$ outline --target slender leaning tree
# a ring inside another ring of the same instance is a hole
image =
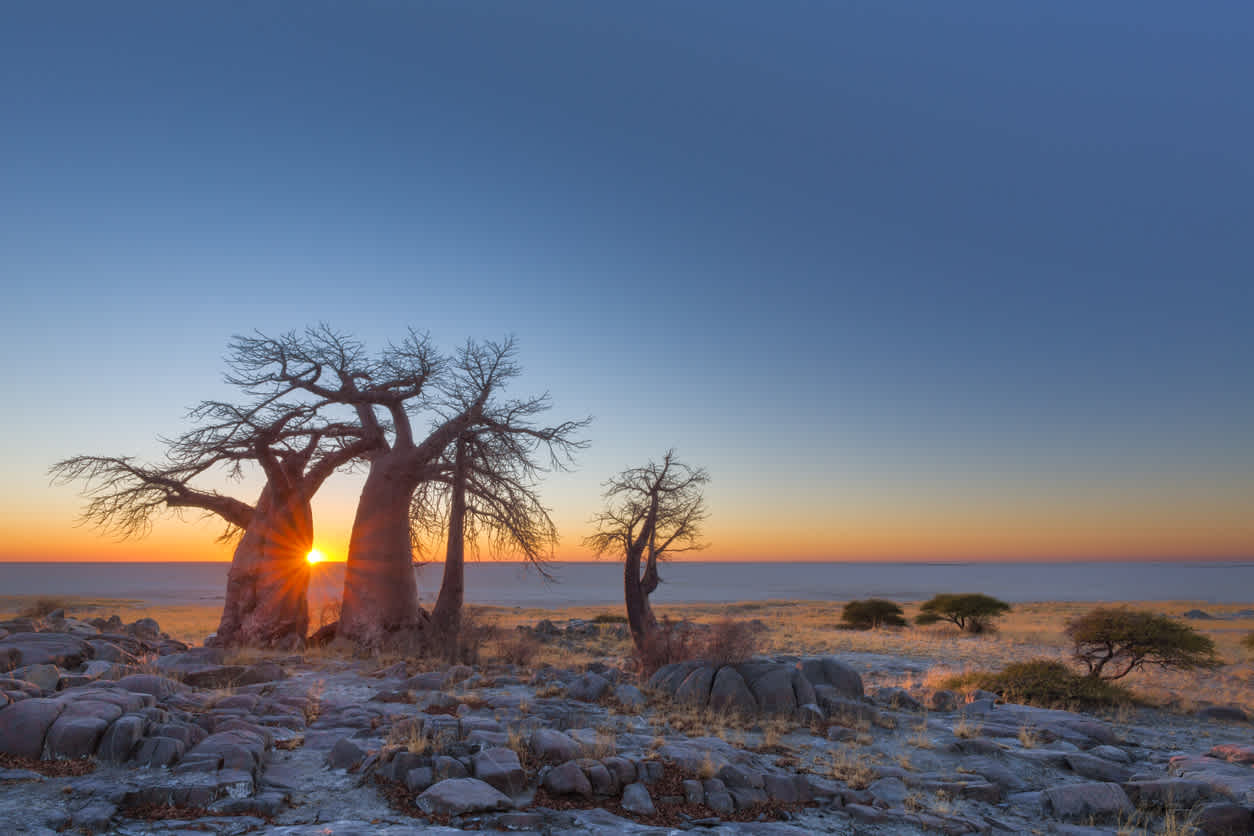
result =
[[[644,650],[658,632],[658,625],[649,602],[649,596],[660,582],[658,563],[672,554],[706,548],[701,541],[701,524],[708,516],[702,492],[710,476],[704,469],[695,469],[681,462],[672,450],[667,452],[660,463],[651,461],[645,466],[626,470],[605,483],[606,508],[592,519],[597,530],[583,542],[599,556],[612,552],[622,554],[624,559],[624,591],[626,612],[633,641],[638,649]]]
[[[483,547],[494,557],[520,556],[543,574],[558,538],[556,528],[538,493],[540,473],[550,469],[565,470],[572,464],[574,452],[587,444],[574,435],[588,424],[588,420],[566,422],[551,426],[536,426],[532,418],[550,407],[548,396],[528,400],[486,405],[483,422],[461,434],[445,453],[441,477],[424,482],[415,492],[410,510],[416,546],[421,550],[423,538],[446,541],[443,581],[431,617],[437,635],[452,635],[459,628],[465,593],[464,566],[468,542],[473,555]]]

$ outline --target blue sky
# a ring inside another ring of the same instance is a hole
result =
[[[449,347],[467,338],[518,335],[529,389],[551,389],[560,414],[597,416],[579,473],[554,479],[548,495],[573,552],[604,477],[672,447],[713,472],[710,557],[779,547],[783,556],[961,556],[966,535],[971,556],[1254,555],[1254,247],[1254,12],[1247,4],[885,3],[256,3],[47,3],[6,10],[0,36],[0,270],[6,290],[0,341],[14,393],[0,411],[10,472],[6,531],[38,522],[53,533],[73,519],[74,491],[46,487],[46,464],[75,452],[155,452],[154,436],[177,432],[186,406],[222,391],[220,357],[231,334],[328,322],[379,345],[413,325]],[[331,487],[323,520],[342,531],[357,488],[350,478]]]

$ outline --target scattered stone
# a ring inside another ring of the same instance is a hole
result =
[[[624,810],[639,815],[650,816],[656,814],[656,809],[646,786],[642,783],[636,782],[624,787],[621,803]]]
[[[1178,778],[1163,778],[1149,781],[1129,781],[1122,785],[1131,802],[1137,806],[1179,810],[1191,808],[1200,802],[1208,799],[1214,794],[1211,785],[1204,781]]]
[[[45,741],[45,752],[49,758],[76,758],[87,757],[93,754],[101,737],[109,724],[109,720],[96,716],[73,716],[67,711],[62,713],[49,729]]]
[[[431,786],[416,799],[417,806],[427,814],[450,816],[470,813],[507,810],[513,805],[510,799],[493,786],[474,778],[445,779]]]
[[[57,665],[47,664],[34,664],[14,672],[15,675],[38,686],[43,691],[56,691],[62,674]]]
[[[712,682],[709,698],[710,709],[726,714],[749,716],[757,711],[757,702],[741,674],[732,666],[725,666],[719,669]]]
[[[144,617],[137,620],[125,628],[127,632],[141,639],[156,639],[161,637],[161,633],[159,625],[157,621],[150,617]]]
[[[902,687],[882,687],[876,690],[874,696],[875,702],[900,710],[915,712],[922,712],[925,708]]]
[[[474,774],[476,778],[510,795],[521,793],[526,785],[526,777],[516,753],[508,748],[499,747],[484,750],[475,755],[473,760]]]
[[[367,755],[366,751],[351,738],[346,737],[340,739],[332,748],[327,758],[327,764],[330,768],[350,770],[359,765]]]
[[[879,802],[885,806],[892,807],[898,807],[903,804],[909,792],[905,784],[899,777],[886,777],[875,780],[867,787],[867,791]]]
[[[583,769],[573,760],[569,760],[549,770],[546,774],[542,782],[545,789],[552,794],[561,796],[570,795],[578,795],[586,798],[593,796],[593,787]]]
[[[462,778],[469,777],[469,771],[466,765],[459,760],[449,756],[437,756],[433,762],[433,770],[437,781],[452,778]]]
[[[183,756],[186,747],[183,741],[169,737],[157,736],[144,739],[136,753],[135,760],[138,765],[154,768],[168,767],[178,762]]]
[[[1107,745],[1100,745],[1092,748],[1087,752],[1091,755],[1124,764],[1129,764],[1132,760],[1131,756],[1125,750],[1115,746]]]
[[[1081,776],[1095,781],[1120,783],[1128,780],[1131,776],[1131,770],[1126,767],[1093,755],[1081,753],[1069,753],[1065,755],[1066,764],[1074,771]]]
[[[166,677],[150,674],[134,674],[117,680],[117,686],[131,692],[148,694],[157,698],[165,698],[186,689],[177,681]]]
[[[7,649],[16,651],[16,664],[12,667],[22,667],[36,665],[54,665],[65,669],[76,668],[85,660],[91,658],[92,648],[84,640],[66,633],[50,632],[23,632],[0,639],[0,655]]]
[[[566,696],[570,699],[586,702],[597,702],[611,687],[611,683],[605,677],[593,672],[589,672],[582,675],[569,684],[566,690]]]
[[[52,699],[33,698],[19,701],[0,710],[0,753],[35,759],[39,758],[43,750],[45,736],[64,708],[64,702]]]
[[[112,723],[102,737],[96,752],[98,758],[107,762],[121,763],[127,761],[143,736],[146,722],[142,716],[132,714],[122,716]]]
[[[1242,805],[1230,802],[1216,802],[1199,807],[1191,816],[1191,822],[1203,836],[1247,836],[1254,831],[1254,812]]]
[[[572,760],[579,755],[579,745],[565,733],[552,729],[541,728],[534,731],[530,737],[529,744],[532,751],[540,761],[558,763]]]
[[[864,696],[864,686],[860,674],[852,667],[830,656],[803,660],[800,664],[800,668],[805,677],[813,686],[824,685],[832,686],[840,696],[852,699],[859,699]]]
[[[116,805],[103,800],[93,800],[72,814],[70,822],[71,826],[82,833],[96,833],[103,832],[108,829],[113,818],[117,811]]]
[[[1041,791],[1041,802],[1043,811],[1058,818],[1071,820],[1088,819],[1101,819],[1123,815],[1128,817],[1134,809],[1126,793],[1117,783],[1083,783],[1058,786]]]

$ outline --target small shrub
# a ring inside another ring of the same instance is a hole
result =
[[[757,651],[757,634],[748,623],[725,619],[713,624],[704,639],[704,646],[701,650],[700,657],[709,662],[716,665],[736,664],[747,660]]]
[[[592,619],[592,623],[597,624],[624,624],[628,622],[626,616],[614,614],[603,613],[597,615]]]
[[[455,664],[478,665],[485,645],[499,639],[500,631],[495,624],[481,620],[472,609],[464,609],[460,616],[460,623],[444,627],[431,620],[412,634],[397,640],[397,646],[390,648],[420,659],[435,660]]]
[[[654,633],[646,638],[644,647],[634,650],[629,662],[646,679],[659,668],[669,663],[699,659],[718,665],[739,663],[748,659],[756,653],[758,642],[757,632],[751,623],[725,619],[710,625],[693,624],[685,619],[677,622],[664,617]]]
[[[40,597],[19,613],[20,616],[30,618],[42,618],[58,610],[63,610],[67,608],[67,603],[61,599],[50,597]]]
[[[514,633],[505,635],[498,639],[496,646],[497,653],[503,663],[524,667],[530,667],[541,649],[541,644],[537,638],[521,631],[514,631]]]
[[[676,622],[664,617],[656,630],[646,637],[643,646],[634,650],[629,661],[642,677],[646,678],[663,666],[674,662],[690,660],[699,657],[702,645],[692,624],[685,620]]]
[[[866,630],[878,628],[883,626],[898,627],[905,627],[907,623],[900,605],[888,600],[872,598],[858,601],[850,601],[844,606],[839,626],[841,629]]]
[[[986,595],[977,593],[937,595],[922,605],[920,615],[915,618],[915,624],[924,625],[947,621],[953,623],[962,631],[979,634],[991,629],[993,619],[1007,612],[1011,609],[1009,604]]]
[[[1242,640],[1241,645],[1252,655],[1254,655],[1254,632],[1249,632]]]
[[[1136,700],[1126,688],[1098,679],[1078,674],[1059,661],[1047,659],[1036,659],[1010,665],[998,672],[973,672],[950,678],[945,684],[950,690],[965,691],[980,689],[996,693],[1009,702],[1032,704],[1047,707],[1095,707],[1131,704]]]
[[[1189,626],[1162,615],[1119,607],[1115,608],[1098,608],[1068,622],[1065,633],[1074,642],[1073,657],[1086,666],[1090,677],[1111,680],[1121,679],[1131,672],[1152,665],[1164,668],[1188,669],[1214,667],[1220,664],[1215,654],[1215,643]]]

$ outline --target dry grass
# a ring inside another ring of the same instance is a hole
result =
[[[983,728],[982,723],[970,721],[964,713],[959,718],[952,727],[952,731],[955,736],[964,739],[969,739],[979,737]]]
[[[876,773],[864,757],[851,753],[844,749],[837,749],[830,752],[830,759],[825,766],[827,775],[846,784],[851,788],[857,790],[864,789],[876,779]]]
[[[853,631],[836,629],[844,602],[757,601],[728,604],[664,604],[654,607],[658,616],[710,624],[729,618],[739,621],[760,620],[767,629],[757,635],[760,652],[802,654],[869,652],[927,660],[931,668],[915,681],[883,678],[869,666],[862,671],[869,688],[887,684],[935,688],[950,675],[993,669],[1033,658],[1069,659],[1069,645],[1063,632],[1068,619],[1089,612],[1096,604],[1072,602],[1019,603],[997,623],[997,632],[979,635],[961,634],[949,625]],[[1164,671],[1153,669],[1132,674],[1121,682],[1149,701],[1186,711],[1196,709],[1199,700],[1219,704],[1235,704],[1254,711],[1254,663],[1241,641],[1254,630],[1254,619],[1189,620],[1188,624],[1214,641],[1226,665],[1212,671]],[[577,617],[593,623],[601,615],[596,634],[569,642],[543,642],[538,649],[484,646],[485,661],[530,655],[524,666],[534,668],[548,664],[569,669],[597,661],[619,663],[630,655],[631,641],[616,634],[621,625],[610,620],[619,613],[602,605],[551,609],[474,606],[467,609],[477,618],[506,631],[547,618],[558,621]],[[126,623],[145,616],[153,617],[171,637],[196,645],[217,628],[221,605],[148,606],[140,600],[57,596],[71,617],[88,618],[118,614]],[[1219,605],[1193,601],[1128,602],[1129,606],[1178,617],[1191,609],[1201,609],[1217,617],[1254,607],[1254,602]],[[0,619],[12,617],[47,595],[0,596]],[[918,614],[919,602],[902,605],[909,619]]]

